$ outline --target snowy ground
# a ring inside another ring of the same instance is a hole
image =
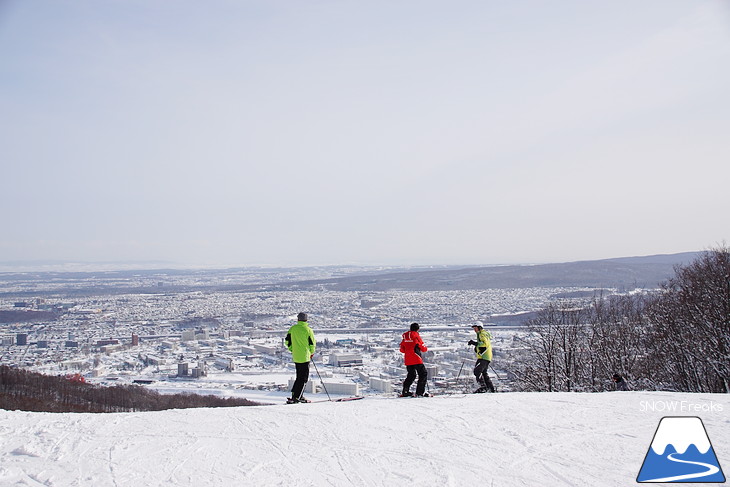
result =
[[[257,486],[261,485],[334,486],[408,485],[551,486],[633,486],[661,416],[701,416],[726,476],[730,473],[730,395],[630,392],[594,394],[545,393],[511,393],[408,399],[372,397],[352,402],[189,410],[142,413],[98,414],[59,414],[0,411],[0,486]],[[269,399],[283,401],[283,396],[269,395]],[[676,411],[650,411],[670,407]]]

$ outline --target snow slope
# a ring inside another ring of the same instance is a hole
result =
[[[417,485],[440,486],[626,486],[634,483],[661,416],[701,416],[722,467],[730,469],[730,396],[636,392],[594,394],[544,393],[511,393],[405,399],[375,397],[349,402],[111,414],[66,414],[32,413],[0,410],[0,486],[248,486],[270,485],[325,486]],[[678,411],[651,411],[656,404],[674,405]],[[686,404],[704,412],[682,411]]]

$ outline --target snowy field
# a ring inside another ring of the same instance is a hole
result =
[[[664,416],[701,416],[726,477],[730,466],[730,395],[631,392],[594,394],[546,393],[511,393],[405,399],[371,397],[351,402],[167,411],[161,412],[104,414],[59,414],[0,411],[0,486],[349,486],[411,485],[436,486],[633,486],[660,419]],[[282,396],[268,395],[271,400],[284,402]]]

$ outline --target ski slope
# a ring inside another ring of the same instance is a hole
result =
[[[350,486],[411,485],[434,486],[632,486],[662,416],[701,416],[721,466],[730,467],[730,395],[620,392],[598,394],[544,393],[516,393],[443,396],[422,399],[369,397],[361,401],[135,413],[99,414],[61,414],[0,411],[0,486]],[[704,407],[708,412],[652,411],[646,404]],[[283,403],[283,396],[270,398]]]

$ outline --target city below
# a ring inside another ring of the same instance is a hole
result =
[[[524,348],[525,322],[538,310],[555,300],[589,298],[597,292],[608,294],[632,290],[611,288],[548,286],[544,287],[437,290],[390,289],[333,290],[332,279],[364,276],[370,285],[407,271],[410,275],[433,270],[332,267],[293,269],[252,269],[189,271],[135,271],[88,273],[0,273],[0,363],[54,375],[65,375],[98,384],[136,383],[163,393],[184,392],[246,398],[263,402],[277,401],[289,392],[295,372],[283,340],[297,313],[305,310],[318,340],[308,392],[335,395],[391,394],[398,390],[406,373],[398,343],[412,321],[421,324],[421,334],[429,350],[423,357],[429,372],[429,388],[435,391],[473,390],[473,348],[466,343],[474,337],[470,325],[481,321],[493,336],[493,379],[500,390],[510,390],[510,365]]]

